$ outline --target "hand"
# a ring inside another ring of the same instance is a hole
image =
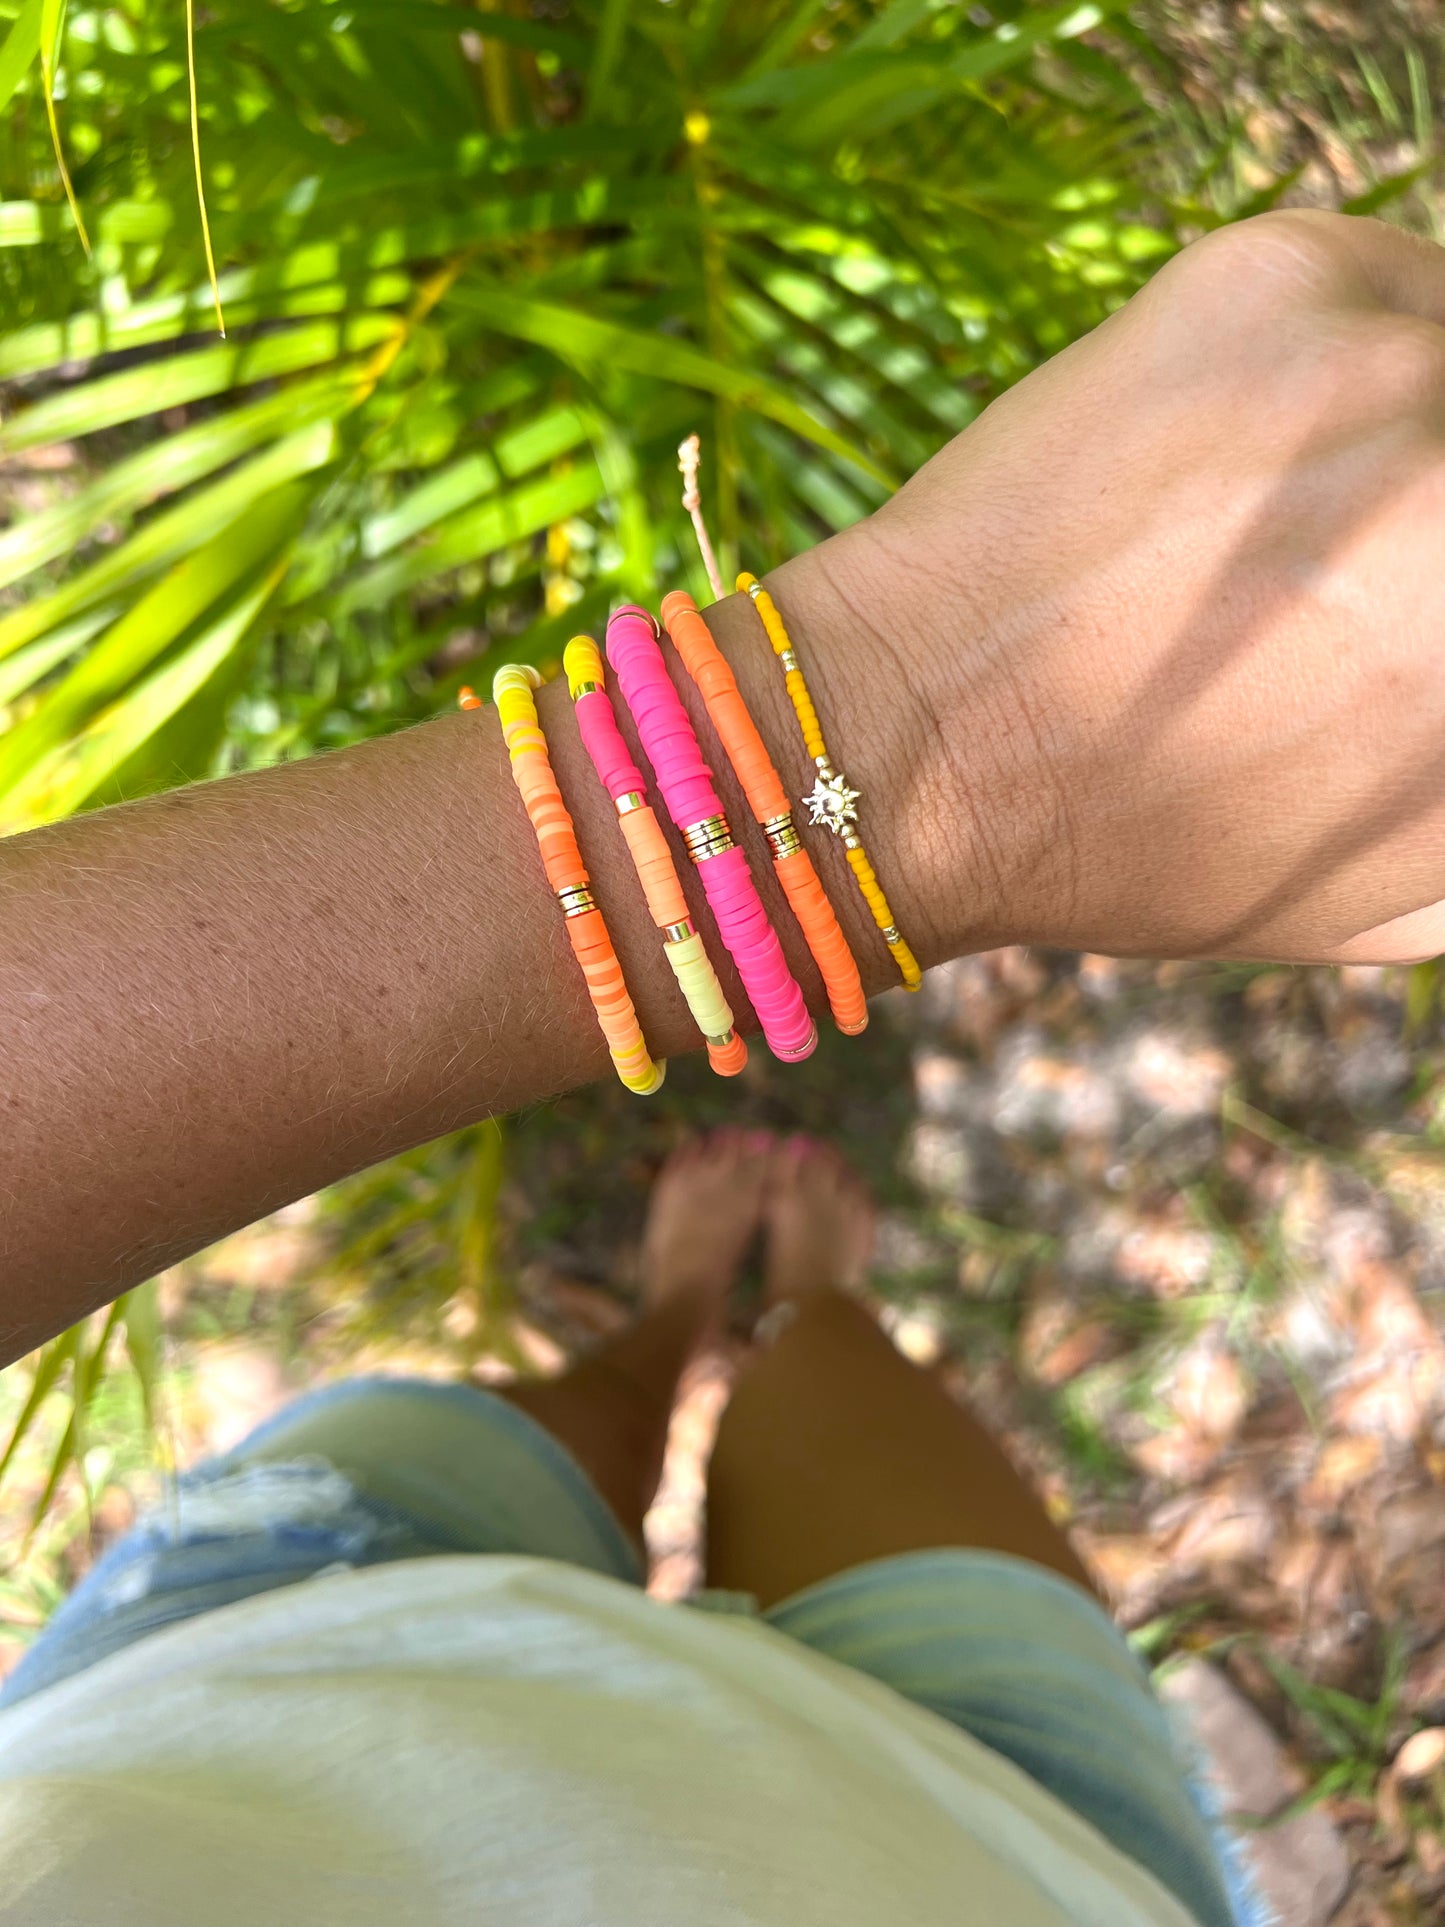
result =
[[[1367,219],[1287,212],[1244,223],[1191,246],[1104,326],[1008,392],[878,513],[815,556],[917,701],[913,796],[891,800],[925,827],[907,858],[943,906],[931,954],[985,941],[1035,941],[1121,953],[1399,961],[1445,949],[1445,251]]]

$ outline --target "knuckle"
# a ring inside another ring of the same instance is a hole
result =
[[[1180,266],[1229,282],[1238,296],[1258,296],[1316,290],[1337,274],[1345,254],[1342,227],[1348,218],[1313,210],[1275,210],[1217,229],[1186,249],[1177,259]]]
[[[1430,544],[1445,512],[1445,444],[1437,434],[1422,431],[1411,436],[1401,449],[1394,465],[1394,480],[1400,499],[1395,521],[1406,545],[1403,581],[1410,581],[1409,567],[1413,555],[1420,552],[1420,544]],[[1433,656],[1428,662],[1432,692],[1438,688],[1439,680]]]
[[[1363,385],[1372,399],[1402,406],[1436,403],[1445,392],[1445,329],[1424,317],[1400,313],[1375,314],[1343,354],[1342,381]]]

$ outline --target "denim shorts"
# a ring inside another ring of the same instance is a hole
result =
[[[503,1399],[469,1386],[378,1378],[348,1380],[298,1399],[228,1452],[178,1479],[166,1503],[118,1540],[61,1606],[0,1691],[3,1709],[165,1626],[322,1573],[439,1553],[520,1554],[562,1560],[634,1585],[645,1578],[636,1552],[580,1467],[542,1427]],[[1180,1753],[1180,1745],[1134,1654],[1102,1609],[1078,1587],[1043,1568],[1007,1555],[946,1547],[879,1560],[833,1576],[760,1614],[779,1633],[882,1682],[1010,1759],[1160,1880],[1207,1927],[1256,1927],[1263,1914]],[[728,1612],[758,1613],[746,1595],[704,1595],[694,1604]]]

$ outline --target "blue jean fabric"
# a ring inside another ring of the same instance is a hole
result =
[[[215,1608],[334,1570],[438,1553],[522,1554],[562,1560],[635,1585],[644,1577],[637,1554],[582,1470],[549,1434],[507,1401],[469,1386],[394,1379],[353,1379],[300,1398],[230,1451],[181,1477],[166,1503],[118,1541],[62,1605],[0,1692],[2,1709],[160,1629]],[[1164,1712],[1131,1650],[1099,1606],[1072,1583],[1020,1559],[982,1551],[943,1548],[878,1561],[829,1578],[760,1615],[772,1628],[836,1662],[866,1673],[1008,1757],[1159,1879],[1207,1927],[1258,1927],[1263,1914],[1182,1763]],[[717,1611],[757,1612],[746,1595],[706,1595],[696,1603]]]

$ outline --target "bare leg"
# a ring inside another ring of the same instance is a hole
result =
[[[501,1393],[550,1431],[584,1467],[628,1534],[641,1546],[643,1518],[657,1489],[677,1382],[692,1356],[718,1330],[737,1269],[760,1223],[765,1176],[774,1145],[768,1134],[722,1131],[683,1148],[670,1159],[653,1188],[644,1248],[645,1308],[636,1325],[600,1347],[559,1379],[513,1385]]]
[[[772,1347],[759,1353],[741,1381],[723,1420],[710,1469],[708,1496],[708,1584],[753,1592],[764,1607],[852,1565],[905,1551],[946,1546],[992,1548],[1031,1559],[1087,1586],[1086,1574],[1039,1500],[986,1430],[950,1397],[936,1378],[905,1360],[846,1288],[862,1282],[871,1252],[874,1209],[861,1181],[827,1148],[794,1139],[784,1150],[768,1197],[768,1296],[793,1314]]]

